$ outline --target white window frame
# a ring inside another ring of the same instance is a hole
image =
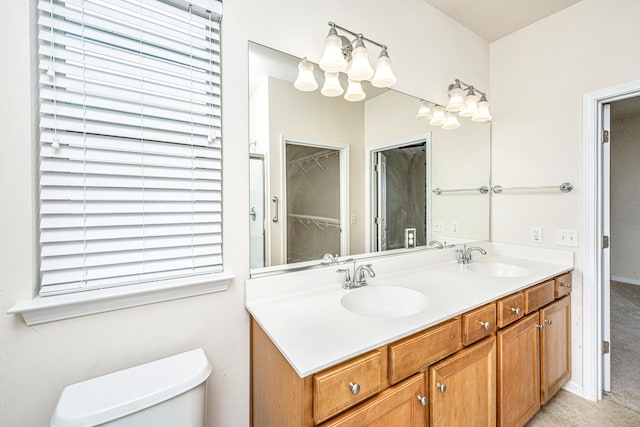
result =
[[[71,292],[47,296],[36,295],[32,300],[18,303],[9,309],[8,313],[21,314],[25,321],[29,325],[135,306],[227,290],[231,282],[235,277],[231,272],[223,270],[215,273],[197,276],[168,278],[156,281],[140,281],[120,286]],[[223,14],[220,0],[196,0],[188,2],[195,8],[200,7],[213,12],[219,16]],[[217,129],[216,136],[221,136],[220,129]],[[179,1],[170,0],[163,3],[178,2]],[[36,294],[40,293],[38,288]]]

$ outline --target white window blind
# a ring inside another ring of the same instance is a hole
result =
[[[220,31],[221,2],[213,0],[204,3],[209,10],[180,1],[138,0],[40,0],[38,4],[40,126],[40,190],[41,296],[222,272],[221,203]]]

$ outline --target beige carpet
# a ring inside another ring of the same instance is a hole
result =
[[[599,402],[588,401],[562,390],[526,425],[529,427],[565,426],[578,427],[603,427],[607,426],[626,427],[640,427],[640,286],[616,282],[611,282],[611,361],[612,391],[604,396],[603,400]]]

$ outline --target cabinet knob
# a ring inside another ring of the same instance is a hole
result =
[[[437,381],[436,388],[438,388],[442,394],[443,393],[447,390],[446,384],[445,384],[438,382]]]
[[[547,319],[543,322],[546,323],[548,325],[552,325],[552,323],[553,323],[551,319]]]
[[[417,397],[418,400],[423,407],[426,407],[427,405],[428,400],[427,397],[419,394]]]
[[[349,385],[350,390],[353,395],[357,395],[358,394],[360,390],[360,386],[358,383],[350,382]]]
[[[480,323],[482,327],[483,326],[485,330],[489,330],[490,328],[490,322],[485,322],[481,321]]]
[[[538,324],[534,325],[539,329],[542,330],[544,329],[544,325],[542,324]]]
[[[518,307],[515,307],[511,308],[511,311],[516,313],[518,316],[520,313],[521,309]]]
[[[560,286],[562,286],[566,287],[570,289],[572,288],[572,284],[570,283],[561,283]]]

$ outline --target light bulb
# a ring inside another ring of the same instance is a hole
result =
[[[492,117],[489,111],[489,104],[487,100],[485,95],[483,94],[479,102],[478,101],[477,112],[472,116],[471,120],[475,122],[484,122],[491,121]]]
[[[459,112],[460,116],[465,117],[472,117],[477,111],[477,106],[478,108],[477,101],[478,99],[473,88],[474,87],[470,87],[467,95],[465,98],[465,102],[466,106],[463,110]]]
[[[361,86],[361,82],[349,79],[348,82],[348,87],[344,97],[345,100],[354,102],[356,101],[360,101],[366,98],[366,95]]]
[[[322,95],[329,97],[334,97],[342,95],[344,91],[339,79],[339,72],[324,72],[325,80],[323,86],[321,90]]]
[[[456,114],[452,112],[447,112],[445,122],[443,126],[443,129],[447,130],[451,130],[456,129],[460,127],[460,123],[457,119]]]
[[[342,46],[342,39],[338,36],[334,25],[331,25],[330,30],[325,40],[324,50],[323,55],[319,63],[321,69],[328,72],[339,72],[344,70],[347,65],[347,61],[344,56]]]
[[[433,115],[433,113],[432,104],[427,101],[421,101],[419,105],[418,111],[416,115],[416,119],[420,119],[421,118],[428,121],[432,119]]]
[[[368,80],[374,75],[374,71],[369,62],[368,55],[368,51],[362,40],[362,36],[359,35],[352,53],[352,62],[348,74],[349,78],[356,81]]]
[[[444,124],[446,120],[445,109],[443,106],[436,106],[433,111],[433,116],[431,120],[430,121],[430,125],[435,126],[440,126]]]
[[[464,91],[460,85],[459,81],[456,80],[455,84],[450,87],[449,94],[450,97],[448,105],[446,106],[446,110],[452,112],[457,112],[462,110],[466,107],[464,96]]]
[[[307,92],[317,90],[318,84],[313,73],[314,67],[313,63],[308,61],[304,58],[298,65],[299,72],[296,80],[294,83],[294,87],[299,90]]]
[[[393,73],[391,66],[391,61],[389,56],[387,50],[386,46],[384,46],[377,60],[376,66],[375,73],[371,81],[372,85],[380,88],[389,87],[396,83],[397,79]]]

